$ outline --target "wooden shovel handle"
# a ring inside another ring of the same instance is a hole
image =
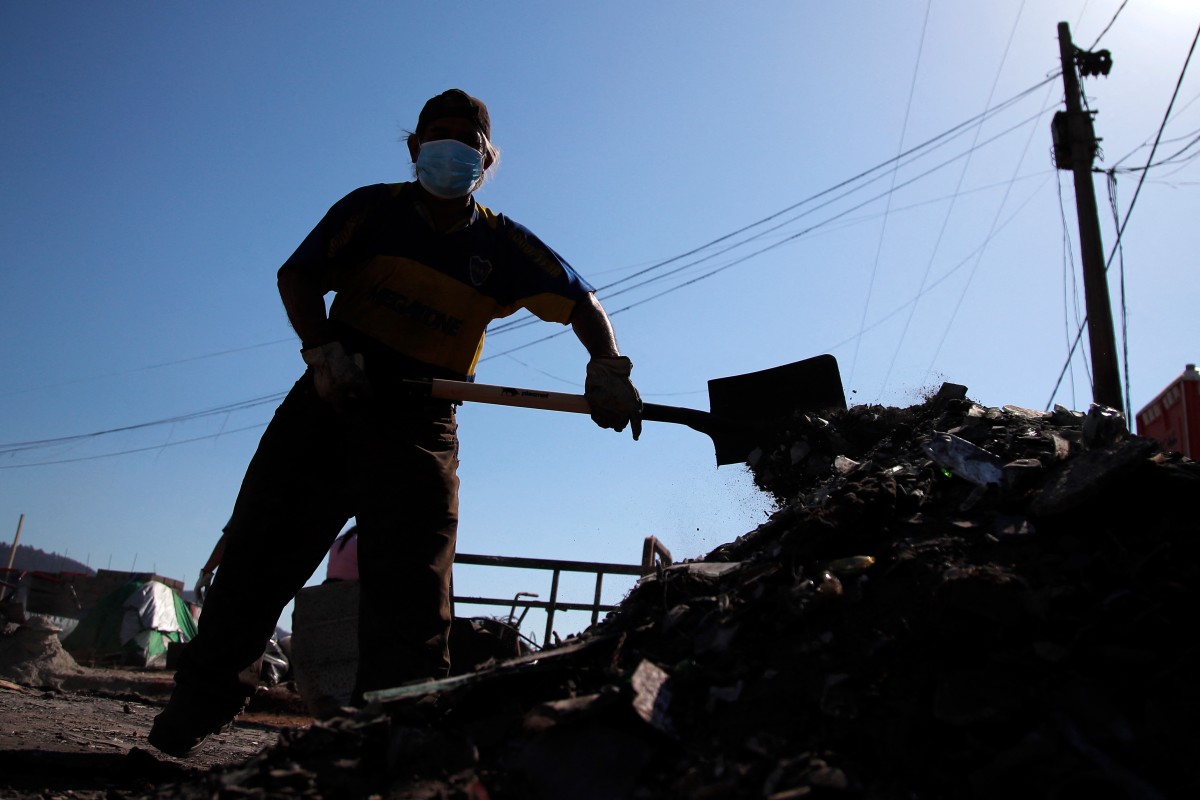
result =
[[[439,379],[432,379],[427,381],[409,381],[410,385],[421,391],[427,391],[430,396],[440,399],[501,405],[574,413],[590,414],[591,410],[585,395]],[[682,424],[702,432],[711,433],[715,422],[710,413],[694,409],[648,403],[643,405],[642,420]]]
[[[427,381],[408,381],[414,387],[428,387],[429,396],[440,399],[522,407],[546,410],[590,414],[590,408],[584,396],[575,394],[438,379],[432,379]]]

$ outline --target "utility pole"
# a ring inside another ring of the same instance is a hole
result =
[[[1055,114],[1053,125],[1056,168],[1073,171],[1089,339],[1093,372],[1093,402],[1120,410],[1124,408],[1117,360],[1111,308],[1092,174],[1092,166],[1098,147],[1091,113],[1082,109],[1077,63],[1083,63],[1087,74],[1107,74],[1112,60],[1107,51],[1092,53],[1078,50],[1073,44],[1068,23],[1059,22],[1058,33],[1067,111]]]

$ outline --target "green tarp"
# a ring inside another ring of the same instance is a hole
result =
[[[169,642],[186,642],[195,636],[196,628],[186,604],[171,588],[157,581],[131,581],[101,600],[63,641],[63,647],[80,663],[102,663],[149,667],[165,667]]]

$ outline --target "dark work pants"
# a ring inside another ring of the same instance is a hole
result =
[[[356,693],[395,686],[410,680],[444,676],[449,673],[448,638],[451,616],[450,580],[458,522],[457,429],[453,407],[449,402],[405,397],[379,397],[355,416],[341,416],[316,395],[309,373],[304,374],[275,413],[248,468],[229,523],[225,553],[203,607],[196,638],[185,647],[176,675],[177,683],[223,704],[251,695],[257,678],[246,671],[262,654],[283,608],[307,582],[350,517],[356,517],[359,542],[360,603],[359,638],[360,661]]]

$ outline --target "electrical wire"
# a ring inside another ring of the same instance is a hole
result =
[[[1042,117],[1044,109],[997,133],[969,150],[945,160],[904,182],[872,196],[850,208],[789,236],[772,246],[755,251],[745,258],[740,258],[729,266],[741,263],[749,258],[775,248],[779,244],[795,240],[847,215],[933,174],[961,159],[968,157],[969,153],[988,145]],[[606,304],[613,298],[683,272],[759,239],[851,195],[882,178],[880,176],[859,187],[847,190],[839,195],[745,239],[686,263],[672,270],[602,296]],[[695,283],[698,279],[690,279],[636,303],[617,310],[607,309],[611,316]],[[483,358],[482,362],[558,337],[560,332],[533,341],[515,348]],[[531,316],[510,324],[506,332],[538,324],[539,320]],[[726,266],[700,276],[702,280],[722,272]],[[817,197],[827,194],[828,190],[813,196]]]
[[[948,337],[951,329],[965,299],[966,295],[982,261],[983,251],[980,251],[971,270],[960,294],[958,301],[947,322],[946,327],[930,361],[926,375],[931,374],[938,356]],[[1014,174],[998,206],[992,221],[992,229],[997,225],[1004,207],[1007,202],[1016,178],[1016,173],[1027,156],[1032,143],[1035,130],[1031,128],[1030,135],[1014,170]]]
[[[290,342],[296,342],[295,336],[284,339],[280,339],[199,355],[184,357],[172,360],[132,368],[125,370],[89,376],[68,381],[31,387],[24,387],[5,392],[0,392],[0,397],[56,388],[142,372],[234,354]]]
[[[842,189],[847,191],[824,203],[822,208],[865,187],[849,188],[893,164],[909,164],[933,152],[982,122],[1010,108],[1036,90],[1057,78],[1054,74],[1002,102],[903,152],[852,177],[739,229],[685,252],[659,262],[606,286],[615,287],[692,255],[696,255]],[[890,194],[906,187],[967,155],[960,153],[908,180],[832,216],[770,244],[720,264],[712,269],[613,311],[609,315],[622,313],[701,281],[818,230]],[[271,395],[182,415],[77,435],[0,444],[0,454],[12,457],[31,450],[71,444],[108,435],[189,421],[280,401],[285,393]],[[156,369],[293,341],[289,338],[148,365],[131,372]],[[95,459],[143,451],[219,437],[220,433],[177,442],[90,456],[29,464],[0,465],[4,469]],[[684,266],[691,268],[755,241],[812,213],[806,210],[782,223]],[[564,330],[489,356],[485,360],[501,357],[563,335],[570,331]],[[1036,119],[1040,112],[976,146],[982,147]],[[611,294],[614,295],[642,287],[661,278],[657,276]],[[878,175],[863,186],[867,186],[885,177]],[[250,429],[239,428],[227,433]]]
[[[1094,49],[1113,26],[1117,19],[1128,3],[1128,0],[1124,0],[1118,8],[1109,22],[1097,37],[1093,43],[1088,49],[1089,51]]]
[[[955,208],[957,198],[971,163],[971,157],[969,156],[963,163],[954,192],[942,220],[942,224],[929,255],[918,288],[917,296],[921,294],[920,289],[927,280],[939,252]],[[1010,51],[1025,4],[1022,0],[1015,18],[990,90],[984,105],[985,109],[990,106]],[[899,336],[896,339],[896,346],[880,386],[876,401],[880,400],[897,361],[916,311],[917,303],[914,303]],[[975,138],[968,153],[973,153],[982,129],[981,125],[975,127]],[[1043,101],[1043,111],[1047,108],[1049,94]]]
[[[1147,164],[1141,167],[1115,168],[1101,171],[1108,173],[1135,173],[1142,172],[1155,167],[1179,164],[1185,165],[1195,160],[1200,153],[1195,153],[1182,161],[1176,161],[1179,157],[1200,143],[1200,131],[1195,134],[1183,148],[1157,162]]]
[[[622,279],[597,287],[597,296],[609,298],[618,294],[609,290],[686,258],[693,256],[834,193],[847,190],[818,207],[824,207],[885,177],[883,173],[855,188],[856,184],[898,162],[910,163],[938,149],[977,125],[1013,106],[1040,88],[1057,79],[1061,73],[1056,72],[1000,103],[915,146],[893,158],[888,159],[836,184],[740,228],[687,251],[657,262]],[[538,320],[528,316],[493,326],[487,331],[490,336],[536,324]],[[706,256],[686,266],[693,266],[714,256]],[[806,212],[788,220],[795,221],[811,212]],[[993,136],[985,145],[998,138]],[[755,236],[744,241],[754,241]],[[728,248],[717,253],[727,252]],[[644,286],[646,281],[637,285]]]
[[[11,455],[29,450],[69,444],[73,444],[111,434],[123,433],[170,424],[174,424],[251,408],[270,403],[278,403],[287,393],[281,392],[248,400],[204,410],[162,419],[82,434],[19,442],[0,443],[0,455]]]
[[[875,202],[891,192],[910,185],[966,155],[960,154],[953,158],[934,167],[885,192],[873,196],[833,216],[788,236],[772,244],[732,260],[710,271],[620,308],[607,310],[609,318],[615,316],[711,277],[769,251],[796,240],[836,220]],[[511,354],[557,338],[566,334],[569,330],[561,330],[493,354],[480,359],[480,363]],[[1042,115],[1039,113],[998,135],[994,139],[1020,127]],[[1016,180],[1014,176],[1005,185],[1010,189]]]
[[[902,303],[890,312],[851,336],[825,347],[825,351],[832,351],[851,343],[856,338],[882,325],[908,308],[922,296],[930,293],[982,253],[996,236],[1020,215],[1021,211],[1035,198],[1048,181],[1048,176],[1010,215],[991,230],[984,240],[945,273],[925,286],[921,294]]]
[[[879,264],[881,260],[894,191],[889,189],[876,243],[876,248],[859,325],[860,330],[865,326],[877,277]],[[902,152],[916,90],[921,58],[924,47],[932,4],[932,0],[927,0],[926,9],[911,78],[907,101],[898,143],[898,149]],[[858,337],[855,342],[851,364],[847,380],[852,384],[863,337]],[[891,170],[891,186],[894,190],[898,170],[898,166]],[[981,127],[976,127],[976,137]]]
[[[1076,274],[1072,242],[1069,232],[1070,228],[1067,218],[1062,181],[1060,171],[1055,171],[1062,229],[1063,263],[1064,342],[1067,346],[1069,352],[1072,344],[1071,339],[1070,323],[1072,318],[1071,312],[1074,311],[1074,319],[1078,325],[1081,317],[1079,302],[1079,289]],[[1071,398],[1073,408],[1076,402],[1076,390],[1073,370],[1071,373]],[[1085,359],[1085,371],[1090,370],[1090,366]]]
[[[93,455],[10,465],[0,465],[0,469],[4,470],[82,462],[156,450],[218,438],[245,431],[266,428],[267,422],[255,424],[217,433],[142,447]]]
[[[1124,412],[1127,420],[1131,418],[1130,397],[1130,378],[1128,338],[1128,309],[1126,296],[1125,266],[1122,240],[1118,237],[1116,245],[1119,256],[1119,295],[1121,314],[1121,334],[1122,356],[1124,371]],[[1114,227],[1119,224],[1119,212],[1117,198],[1117,181],[1115,173],[1110,172],[1107,177],[1107,186],[1110,209],[1113,215]]]

